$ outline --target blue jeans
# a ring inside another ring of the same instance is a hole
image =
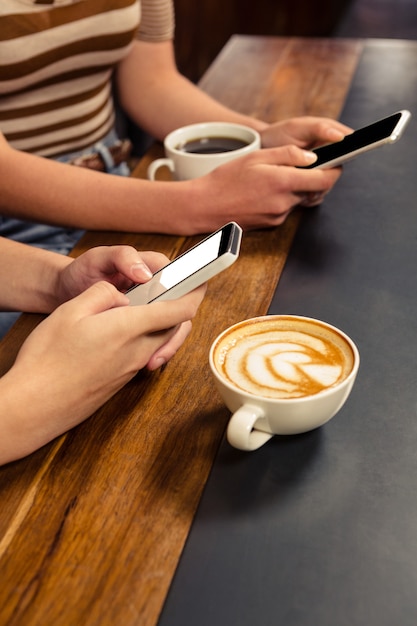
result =
[[[20,242],[67,255],[84,234],[83,230],[74,229],[31,222],[0,216],[0,236]],[[56,157],[55,160],[64,163],[70,161],[79,156],[95,152],[100,153],[106,165],[107,173],[124,176],[130,176],[130,171],[126,163],[115,166],[107,147],[113,145],[118,139],[115,131],[111,131],[108,135],[98,142],[84,150],[70,153]],[[17,319],[21,313],[9,312],[0,312],[0,339],[6,333]]]

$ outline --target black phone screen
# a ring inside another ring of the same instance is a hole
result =
[[[304,169],[317,167],[342,156],[359,150],[370,144],[376,143],[388,137],[392,134],[400,119],[402,114],[399,112],[388,117],[353,132],[352,134],[348,135],[341,141],[317,148],[313,150],[318,156],[318,160]]]

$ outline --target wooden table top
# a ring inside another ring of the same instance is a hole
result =
[[[207,295],[194,322],[193,331],[186,344],[161,372],[140,374],[86,422],[25,459],[0,468],[0,622],[4,625],[134,625],[156,625],[230,415],[216,393],[209,374],[208,353],[210,344],[220,331],[239,320],[267,312],[301,216],[296,211],[281,228],[244,234],[240,259],[232,268],[210,281]],[[231,39],[201,81],[202,88],[231,107],[269,121],[302,115],[338,117],[366,41],[236,36]],[[94,245],[125,243],[144,249],[160,250],[172,258],[202,238],[94,232],[86,234],[75,251],[75,255]],[[0,372],[7,372],[24,338],[41,317],[24,314],[0,346]],[[161,152],[160,146],[154,146],[139,164],[133,175],[144,176],[148,162]]]

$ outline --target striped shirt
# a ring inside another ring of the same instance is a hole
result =
[[[115,66],[127,55],[135,37],[147,41],[163,41],[173,38],[174,16],[172,0],[0,0],[0,130],[14,148],[44,156],[56,156],[88,147],[106,135],[113,126],[115,113],[112,96],[112,78]]]

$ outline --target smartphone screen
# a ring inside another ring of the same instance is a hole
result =
[[[236,223],[231,222],[202,241],[161,269],[147,282],[134,287],[127,292],[132,304],[142,304],[149,303],[157,299],[170,299],[181,296],[204,282],[230,265],[238,257],[242,230]]]
[[[163,292],[173,287],[212,262],[223,253],[222,246],[227,241],[227,237],[222,231],[218,231],[198,245],[182,255],[155,274],[158,279],[158,284],[157,288],[151,295],[156,298]]]
[[[318,158],[316,162],[304,169],[310,169],[326,165],[336,166],[365,151],[386,143],[391,143],[395,141],[400,137],[405,126],[410,116],[409,111],[400,111],[392,115],[360,129],[347,136],[341,141],[320,147],[312,150],[317,154]]]

